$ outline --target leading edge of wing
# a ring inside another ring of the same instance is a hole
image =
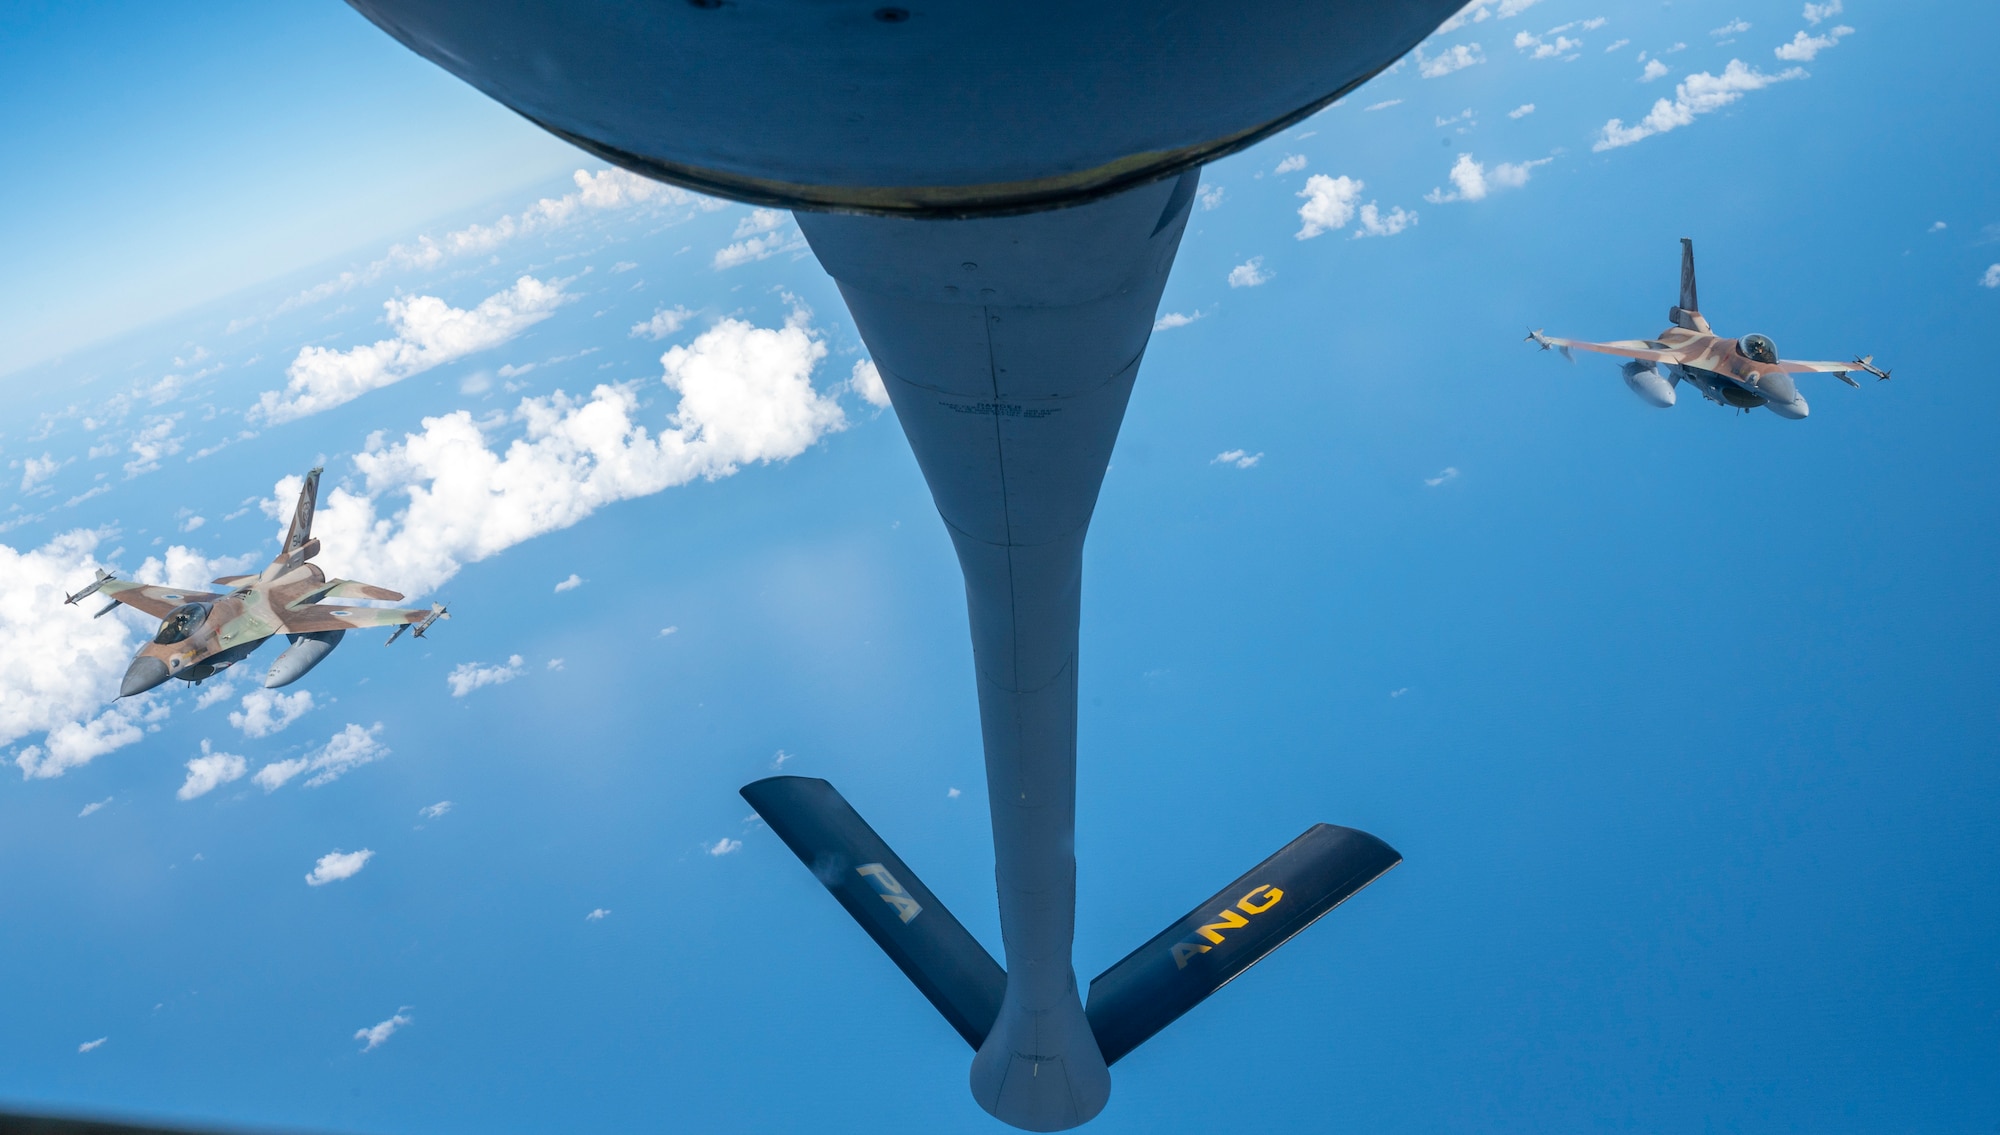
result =
[[[428,610],[336,606],[316,604],[282,612],[281,617],[286,633],[307,633],[392,626],[417,623],[432,613]]]
[[[1583,341],[1547,336],[1535,330],[1527,338],[1544,348],[1565,351],[1578,350],[1656,362],[1678,363],[1681,359],[1681,352],[1655,345],[1657,340],[1635,340],[1604,342]]]
[[[222,597],[218,594],[198,591],[185,590],[159,585],[148,585],[124,581],[106,580],[98,590],[103,595],[156,618],[163,618],[176,607],[192,602],[212,602]]]

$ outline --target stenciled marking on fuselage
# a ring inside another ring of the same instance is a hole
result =
[[[867,863],[854,868],[882,900],[894,908],[901,922],[908,923],[922,912],[922,908],[897,879],[881,863]]]
[[[1017,404],[993,402],[959,403],[940,400],[938,404],[956,413],[986,416],[1038,419],[1047,417],[1059,412],[1061,407],[1027,407]]]
[[[1196,955],[1208,952],[1225,941],[1224,931],[1232,931],[1249,925],[1249,916],[1260,915],[1275,906],[1285,895],[1281,889],[1264,885],[1251,889],[1232,907],[1225,907],[1219,914],[1215,922],[1198,927],[1196,932],[1206,943],[1192,939],[1177,943],[1171,948],[1177,969],[1184,969],[1190,959]],[[1260,893],[1266,896],[1261,903],[1252,902]]]

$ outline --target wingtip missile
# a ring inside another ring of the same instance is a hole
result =
[[[66,595],[65,604],[73,605],[98,591],[104,583],[111,581],[116,577],[100,568],[96,572],[96,578],[88,585],[75,594]]]
[[[414,638],[425,637],[425,633],[437,620],[449,618],[448,609],[442,604],[434,603],[430,614],[414,625],[411,633]]]

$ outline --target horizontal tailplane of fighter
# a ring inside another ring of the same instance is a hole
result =
[[[260,574],[222,577],[213,583],[232,589],[222,594],[125,581],[99,569],[96,580],[64,601],[70,605],[98,592],[113,601],[92,617],[102,616],[122,603],[163,621],[153,638],[138,651],[121,683],[119,697],[134,696],[174,678],[196,683],[247,658],[271,637],[284,633],[291,643],[267,672],[265,687],[278,688],[299,680],[334,650],[349,629],[396,626],[391,642],[413,624],[418,637],[438,619],[450,617],[438,603],[426,610],[352,606],[323,600],[401,601],[402,593],[346,579],[329,579],[311,560],[321,549],[311,530],[321,469],[308,473],[280,552]]]
[[[1872,365],[1872,355],[1847,362],[1789,360],[1780,358],[1770,337],[1753,333],[1734,340],[1716,335],[1698,309],[1692,241],[1684,237],[1679,304],[1669,310],[1670,327],[1655,339],[1602,342],[1581,341],[1547,336],[1537,329],[1526,337],[1546,350],[1554,348],[1573,361],[1572,351],[1579,350],[1627,358],[1621,369],[1627,386],[1646,403],[1663,408],[1675,405],[1677,384],[1686,381],[1712,402],[1746,411],[1762,406],[1781,417],[1796,420],[1807,418],[1810,408],[1793,381],[1792,374],[1810,372],[1830,373],[1850,386],[1860,385],[1849,374],[1859,370],[1886,381],[1891,373]]]

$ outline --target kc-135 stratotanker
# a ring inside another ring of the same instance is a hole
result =
[[[1526,336],[1545,350],[1554,349],[1573,361],[1572,352],[1578,350],[1627,358],[1621,369],[1626,384],[1643,401],[1662,409],[1676,405],[1676,385],[1685,381],[1712,402],[1746,412],[1761,406],[1781,417],[1796,420],[1807,418],[1810,408],[1791,377],[1798,373],[1829,373],[1851,386],[1859,385],[1849,374],[1857,370],[1887,381],[1891,372],[1872,366],[1872,355],[1845,362],[1788,360],[1780,358],[1772,339],[1756,332],[1734,340],[1716,334],[1698,308],[1692,239],[1684,238],[1679,303],[1668,311],[1671,326],[1654,339],[1605,342],[1582,341],[1548,336],[1538,329]]]
[[[163,620],[153,638],[139,649],[122,680],[119,697],[135,696],[175,678],[197,683],[244,660],[270,638],[284,633],[291,643],[268,670],[264,686],[275,689],[296,682],[334,650],[348,630],[394,626],[389,643],[411,628],[419,638],[438,620],[450,617],[444,606],[435,604],[428,610],[372,607],[321,602],[327,600],[401,601],[405,596],[389,589],[345,579],[329,579],[311,560],[321,549],[311,532],[321,468],[307,474],[280,551],[261,573],[222,577],[212,582],[231,590],[217,593],[124,581],[100,569],[94,581],[64,601],[70,605],[96,593],[112,600],[93,617],[100,617],[122,604]]]

